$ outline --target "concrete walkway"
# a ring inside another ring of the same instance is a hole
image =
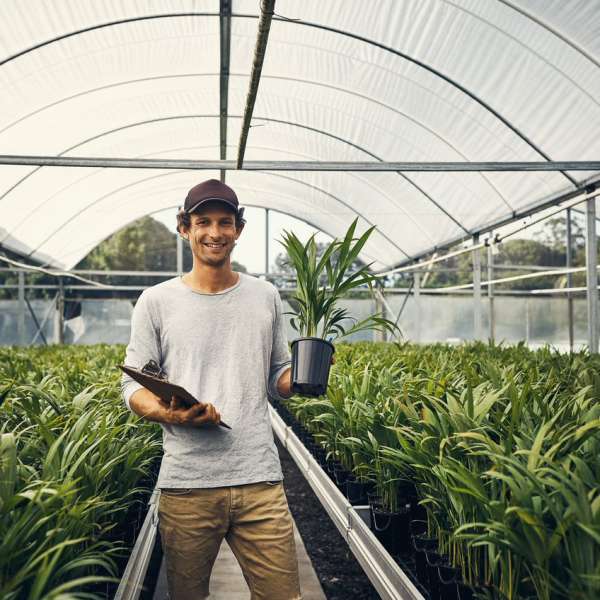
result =
[[[210,600],[250,600],[250,593],[239,566],[239,565],[225,540],[222,544],[212,572],[210,586]],[[326,599],[302,540],[294,523],[294,529],[299,568],[301,590],[303,600],[326,600]],[[167,591],[166,574],[163,561],[153,600],[168,600]],[[282,600],[274,598],[272,600]]]

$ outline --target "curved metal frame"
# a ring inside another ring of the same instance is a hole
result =
[[[167,173],[162,173],[146,177],[127,184],[111,191],[98,198],[78,211],[63,222],[56,228],[34,248],[26,255],[28,257],[37,252],[50,240],[54,237],[66,226],[82,214],[103,200],[128,188],[147,181],[160,178],[174,174],[179,174],[187,171],[174,170]],[[336,196],[319,187],[295,178],[277,173],[262,173],[263,176],[266,175],[288,180],[313,189],[330,197],[361,217],[367,223],[371,226],[375,224],[359,213],[351,206]],[[400,247],[383,232],[376,230],[378,234],[382,237],[403,254],[410,260],[411,256]],[[322,228],[314,226],[318,229]]]
[[[304,83],[347,93],[365,100],[373,102],[405,118],[416,125],[422,128],[447,145],[464,159],[469,159],[451,143],[442,136],[414,118],[388,105],[358,93],[335,86],[329,84],[296,78],[279,76],[262,75],[268,79],[287,80]],[[46,109],[85,94],[122,85],[144,81],[167,78],[202,76],[218,76],[218,73],[203,73],[201,74],[189,74],[158,76],[136,79],[95,88],[69,96],[40,108],[22,117],[0,130],[0,134],[17,123]],[[408,176],[404,173],[397,172],[431,202],[435,205],[458,225],[464,232],[469,233],[463,226],[448,213],[430,196]],[[478,173],[512,212],[514,209],[495,185],[484,173]],[[26,176],[0,196],[0,201],[27,177]],[[230,76],[248,77],[244,74],[230,73]],[[378,160],[383,160],[372,154],[370,155]],[[222,124],[223,117],[221,113],[220,118]],[[221,149],[221,157],[223,154],[223,149]],[[365,149],[360,149],[369,154]]]
[[[272,208],[269,207],[269,210],[291,217],[306,224],[315,229],[324,233],[332,238],[336,237],[328,231],[309,220],[284,210]],[[151,215],[170,209],[177,209],[179,205],[177,204],[170,206],[166,206],[158,210],[145,213],[145,215]],[[244,203],[244,206],[265,209],[266,207],[251,203]],[[120,228],[123,228],[139,219],[139,216],[122,224]],[[116,232],[112,231],[95,244],[97,245],[108,238]],[[141,183],[158,176],[152,176],[136,182],[135,183]],[[64,254],[54,258],[58,261],[65,256]],[[368,254],[361,252],[366,257],[375,259]],[[164,174],[160,174],[163,176],[174,174],[172,172]],[[110,193],[116,193],[120,190],[114,190]],[[44,266],[49,266],[49,263],[45,263]]]
[[[508,0],[497,0],[516,12],[520,13],[524,17],[532,21],[553,35],[557,37],[591,62],[596,66],[600,68],[600,62],[597,60],[583,48],[557,30],[533,15],[521,7]]]
[[[61,156],[89,142],[110,134],[135,126],[165,121],[192,118],[215,118],[219,115],[179,115],[171,117],[164,117],[133,123],[98,134],[64,150],[57,156]],[[265,120],[271,122],[275,122],[306,129],[331,138],[351,146],[363,152],[381,162],[379,157],[358,145],[328,132],[305,125],[283,120],[274,119],[266,117],[254,117],[258,120]],[[468,230],[444,209],[419,186],[403,173],[397,172],[398,175],[407,181],[467,234],[469,234]],[[19,185],[43,167],[37,167],[22,177],[12,186],[0,196],[0,201],[4,198]],[[32,214],[40,207],[38,207],[24,216],[10,232],[7,231],[3,241]],[[242,118],[237,115],[230,115],[230,118]],[[355,210],[356,214],[364,218],[362,214]]]
[[[467,162],[469,158],[451,142],[441,135],[417,119],[395,108],[376,99],[348,89],[321,82],[299,78],[273,75],[262,74],[261,78],[285,81],[292,81],[329,89],[347,94],[378,105],[404,118],[432,135],[450,148]],[[90,93],[130,84],[161,79],[197,77],[217,77],[220,73],[185,73],[176,75],[163,75],[134,79],[92,88],[63,98],[41,107],[15,120],[0,130],[0,135],[15,125],[49,108]],[[512,212],[514,209],[497,187],[484,172],[478,173]],[[247,74],[230,72],[228,77],[248,77]],[[221,159],[226,158],[223,150],[221,148]],[[220,118],[222,123],[224,118],[221,111]]]
[[[459,11],[467,14],[471,17],[483,23],[487,26],[495,30],[525,49],[556,72],[565,79],[596,105],[600,107],[600,102],[582,85],[576,80],[560,69],[556,65],[549,61],[542,55],[519,39],[481,16],[468,9],[457,4],[451,0],[440,0]],[[576,49],[578,49],[551,29],[545,26],[534,17],[532,20],[537,24],[541,26],[551,33],[559,37],[568,44]],[[513,6],[507,1],[499,0],[511,8],[530,18],[525,12]]]
[[[405,53],[369,38],[333,27],[308,21],[292,20],[273,15],[273,20],[285,23],[304,26],[319,29],[351,38],[376,47],[400,57],[414,64],[440,78],[466,95],[493,115],[547,161],[551,161],[550,157],[546,154],[531,140],[514,125],[473,92],[448,76],[429,65]],[[185,13],[169,13],[161,15],[149,15],[114,21],[84,28],[63,34],[30,47],[12,55],[1,61],[0,66],[41,47],[87,32],[113,26],[152,19],[168,18],[221,16],[217,12],[187,12]],[[232,17],[243,18],[260,19],[259,15],[232,13]],[[571,177],[567,172],[560,171],[575,187],[579,187],[578,182]]]

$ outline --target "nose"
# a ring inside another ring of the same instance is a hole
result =
[[[221,237],[221,233],[220,228],[218,223],[214,223],[213,225],[212,223],[209,229],[209,234],[211,238],[217,239]]]

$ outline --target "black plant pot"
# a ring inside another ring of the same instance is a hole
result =
[[[417,579],[424,587],[429,588],[429,577],[428,566],[426,557],[426,553],[435,551],[438,546],[438,539],[426,537],[427,525],[425,521],[411,521],[410,527],[412,534],[412,541],[415,552],[415,562]]]
[[[427,513],[426,508],[418,504],[418,501],[412,501],[411,504],[411,520],[427,520]]]
[[[441,600],[458,600],[458,590],[457,583],[460,579],[461,573],[459,569],[448,564],[440,564],[438,567],[438,571],[440,583],[440,596]]]
[[[367,494],[372,488],[373,484],[369,482],[362,482],[358,481],[352,476],[346,480],[346,497],[351,505],[366,505],[368,502]]]
[[[345,489],[345,485],[349,475],[348,471],[340,464],[336,464],[334,467],[334,478],[336,483],[342,490]]]
[[[388,552],[392,555],[405,555],[410,552],[410,536],[409,527],[410,515],[409,510],[404,507],[397,512],[391,512],[384,510],[380,505],[373,505],[372,512],[372,523],[374,532],[377,538]]]
[[[458,582],[457,586],[458,592],[458,596],[460,600],[473,600],[474,596],[474,591],[471,586],[464,582]]]
[[[291,345],[292,360],[291,367],[292,391],[297,394],[306,396],[317,397],[326,393],[332,356],[335,350],[334,345],[324,339],[311,337],[305,337],[294,340]]]
[[[336,467],[334,462],[330,460],[325,462],[325,470],[328,475],[333,482],[335,483],[335,469]]]
[[[427,566],[428,589],[429,589],[431,600],[441,600],[441,588],[439,576],[438,567],[446,562],[444,557],[436,551],[426,551],[425,554]]]

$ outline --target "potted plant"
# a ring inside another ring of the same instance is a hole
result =
[[[367,330],[380,330],[397,331],[397,326],[378,312],[360,321],[351,317],[346,309],[339,306],[340,299],[349,292],[361,287],[367,287],[370,291],[379,278],[368,270],[372,263],[351,269],[374,229],[370,228],[360,237],[354,238],[358,219],[354,219],[342,240],[335,239],[319,258],[314,234],[304,245],[294,233],[285,231],[282,243],[296,272],[297,290],[289,302],[292,308],[290,324],[301,336],[292,342],[292,390],[298,394],[317,397],[325,393],[327,386],[331,361],[335,349],[332,342],[357,332]]]

